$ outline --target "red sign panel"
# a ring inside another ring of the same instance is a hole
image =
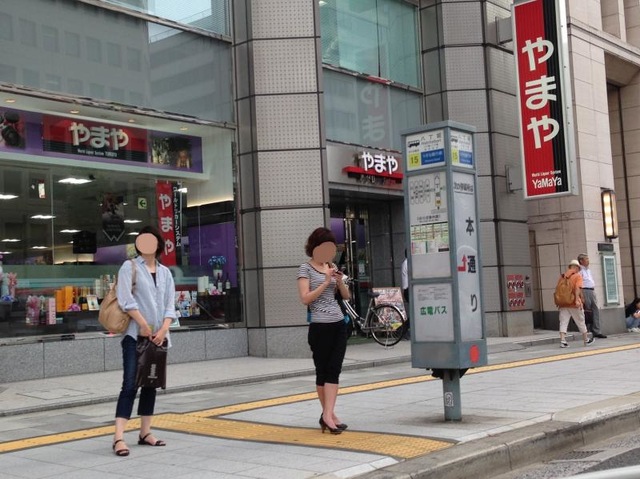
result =
[[[53,152],[112,159],[133,161],[147,163],[147,131],[145,130],[95,122],[43,115],[43,150]]]
[[[176,265],[176,245],[174,207],[174,198],[173,183],[165,181],[158,181],[156,184],[156,200],[158,216],[158,227],[165,242],[164,250],[161,256],[161,261],[164,265],[169,266]]]
[[[568,82],[564,82],[563,41],[567,31],[559,28],[564,21],[562,11],[559,7],[563,0],[524,0],[513,4],[514,48],[517,68],[521,148],[523,161],[525,198],[538,198],[572,193],[571,155],[572,145],[571,118],[570,114],[571,100]]]

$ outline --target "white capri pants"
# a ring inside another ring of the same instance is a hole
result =
[[[572,317],[578,328],[581,333],[586,333],[587,329],[585,321],[585,317],[584,310],[580,308],[559,308],[559,331],[566,334],[569,322]]]

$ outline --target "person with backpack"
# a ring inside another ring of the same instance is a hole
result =
[[[581,293],[583,282],[580,273],[580,263],[576,260],[572,260],[569,264],[567,271],[560,277],[554,293],[554,300],[559,309],[559,319],[560,347],[565,348],[569,347],[566,339],[567,329],[571,317],[582,334],[585,346],[591,346],[595,341],[594,337],[589,338],[588,331],[586,325]]]

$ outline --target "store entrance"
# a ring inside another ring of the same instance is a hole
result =
[[[349,277],[356,280],[352,288],[353,302],[359,313],[365,312],[368,304],[367,290],[371,287],[371,252],[369,234],[368,208],[346,205],[340,208],[332,209],[331,216],[331,228],[336,237],[338,249],[335,262]]]

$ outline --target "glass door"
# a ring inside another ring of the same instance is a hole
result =
[[[350,277],[356,280],[352,288],[353,303],[359,313],[364,314],[368,305],[367,291],[371,286],[371,264],[368,219],[368,209],[347,205],[342,209],[332,213],[331,228],[336,236],[338,247],[335,263]],[[339,211],[341,216],[337,217]]]

